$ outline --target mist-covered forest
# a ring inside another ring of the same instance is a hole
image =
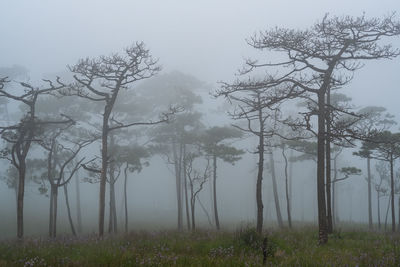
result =
[[[398,266],[400,262],[399,240],[400,224],[400,139],[398,107],[400,32],[399,2],[386,0],[381,3],[335,3],[308,1],[303,3],[226,2],[184,3],[180,1],[136,1],[98,2],[4,1],[0,6],[5,12],[0,19],[0,131],[1,137],[0,152],[0,266],[172,266]]]

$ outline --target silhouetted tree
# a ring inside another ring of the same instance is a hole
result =
[[[108,146],[108,139],[110,132],[121,129],[139,125],[151,125],[168,121],[168,113],[164,114],[158,121],[132,122],[121,122],[114,119],[111,116],[114,106],[120,91],[129,89],[131,85],[141,80],[149,78],[155,75],[161,69],[157,64],[157,60],[153,59],[149,52],[145,47],[143,43],[137,43],[125,49],[123,54],[113,54],[109,56],[103,56],[93,59],[81,59],[76,65],[69,67],[74,76],[75,82],[65,94],[72,95],[76,95],[103,104],[104,111],[102,115],[102,128],[101,132],[102,136],[101,155],[100,189],[99,200],[99,236],[103,236],[104,232],[105,193],[109,159]],[[113,121],[114,126],[110,126],[110,121]],[[171,113],[175,112],[171,109]]]
[[[386,187],[389,182],[389,174],[390,172],[388,164],[384,162],[380,161],[375,166],[375,168],[378,174],[379,179],[374,179],[373,182],[375,191],[376,189],[377,195],[377,212],[378,228],[380,231],[381,227],[381,221],[380,202],[380,198],[384,196],[387,196],[388,190],[388,188]]]
[[[241,159],[241,155],[245,152],[242,150],[237,149],[225,142],[228,140],[239,138],[243,136],[242,132],[234,128],[230,127],[220,127],[216,126],[208,129],[204,131],[200,138],[202,144],[202,148],[212,159],[213,179],[212,183],[213,193],[213,206],[215,222],[216,229],[219,230],[220,226],[217,204],[217,160],[220,159],[233,165],[237,161]]]
[[[190,198],[191,220],[191,231],[195,231],[196,227],[195,218],[195,209],[196,199],[198,195],[203,189],[204,185],[211,176],[211,172],[210,159],[206,157],[206,165],[203,170],[199,171],[199,167],[195,167],[194,164],[195,159],[201,157],[201,152],[199,151],[197,152],[191,152],[186,155],[186,170],[190,191]]]
[[[58,77],[56,82],[48,80],[44,80],[45,84],[43,87],[36,87],[30,84],[23,82],[18,83],[22,90],[11,93],[7,91],[4,85],[8,80],[3,77],[0,87],[0,97],[4,97],[12,101],[16,101],[17,103],[21,103],[26,111],[22,116],[19,122],[12,125],[4,126],[0,126],[0,132],[4,140],[11,145],[2,150],[2,155],[12,163],[18,171],[18,185],[17,208],[17,236],[19,239],[23,238],[23,215],[26,169],[26,162],[28,154],[31,148],[32,143],[41,140],[39,136],[43,134],[45,126],[53,126],[71,123],[72,120],[63,115],[54,120],[43,120],[38,118],[36,114],[37,102],[39,98],[56,92],[65,87]]]
[[[265,104],[271,102],[271,98],[276,98],[282,93],[278,90],[266,98],[264,90],[258,88],[242,86],[243,85],[231,85],[224,82],[221,89],[216,92],[216,96],[223,96],[236,105],[234,111],[229,115],[235,120],[244,121],[243,125],[238,124],[232,125],[242,131],[258,138],[258,145],[255,154],[258,154],[258,167],[256,185],[256,199],[257,211],[256,228],[257,232],[261,234],[263,225],[263,214],[262,185],[264,166],[264,159],[266,138],[274,136],[274,121],[279,111],[279,105]]]
[[[396,227],[395,222],[395,211],[394,196],[395,192],[394,169],[394,163],[396,159],[400,157],[400,133],[393,133],[389,131],[384,131],[379,133],[374,137],[373,141],[368,144],[373,147],[374,152],[369,156],[379,160],[383,160],[388,162],[390,167],[390,190],[391,188],[390,195],[391,206],[392,224],[392,232],[395,232]]]
[[[400,36],[400,23],[395,20],[393,14],[381,19],[374,18],[369,19],[364,16],[358,17],[345,16],[341,17],[332,17],[326,16],[307,30],[295,30],[283,28],[277,28],[261,32],[248,40],[249,45],[260,51],[276,51],[284,54],[288,58],[277,62],[260,62],[253,60],[246,60],[247,67],[242,72],[243,76],[259,68],[276,68],[270,71],[275,75],[266,75],[264,79],[248,79],[244,81],[238,81],[228,88],[230,93],[237,91],[243,91],[251,89],[263,89],[268,92],[276,90],[276,86],[284,86],[291,89],[285,92],[286,96],[282,95],[270,100],[267,104],[275,103],[296,96],[303,97],[308,99],[315,98],[317,109],[312,115],[318,117],[318,126],[316,130],[318,147],[317,168],[317,180],[319,239],[320,244],[326,243],[328,238],[325,185],[325,162],[326,118],[326,96],[328,88],[342,86],[348,83],[356,70],[362,67],[360,60],[389,59],[399,56],[400,52],[389,44],[380,42],[386,37]],[[343,127],[338,136],[342,139],[346,137],[350,138],[354,137],[354,132]],[[303,126],[311,130],[311,116],[307,114],[304,118]],[[331,126],[330,138],[337,135]]]
[[[358,126],[364,133],[367,136],[386,130],[396,123],[393,119],[393,115],[386,113],[386,109],[383,107],[370,106],[363,108],[358,112],[363,118],[358,122]],[[367,173],[368,195],[368,215],[369,229],[373,230],[372,209],[372,195],[371,197],[372,188],[371,163],[370,164],[371,159],[372,149],[374,148],[374,144],[372,144],[367,140],[362,143],[361,150],[352,154],[367,159]]]

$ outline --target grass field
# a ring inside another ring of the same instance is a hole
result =
[[[387,234],[361,231],[344,231],[331,234],[328,245],[318,246],[317,241],[317,229],[309,227],[294,230],[276,231],[265,232],[264,236],[258,236],[253,228],[245,227],[233,232],[200,231],[193,233],[180,233],[172,231],[160,231],[132,232],[128,235],[110,236],[100,240],[95,235],[76,238],[67,236],[51,240],[40,238],[28,238],[20,243],[16,241],[1,241],[0,246],[0,266],[263,266],[262,242],[267,235],[267,266],[400,266],[400,237]]]

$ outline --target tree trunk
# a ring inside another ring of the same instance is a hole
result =
[[[395,190],[394,185],[394,173],[393,169],[394,165],[393,154],[390,154],[390,166],[391,184],[391,205],[392,223],[392,232],[395,232],[395,215],[394,190]]]
[[[80,183],[79,178],[78,171],[76,171],[76,197],[77,219],[77,231],[80,235],[82,232],[82,222],[81,209],[80,192]]]
[[[263,223],[263,212],[262,189],[263,172],[264,162],[264,121],[262,113],[261,104],[258,113],[259,124],[260,128],[259,136],[258,155],[259,153],[258,166],[258,171],[256,185],[256,192],[257,214],[257,220],[256,229],[257,233],[261,234],[262,233]],[[258,101],[260,105],[260,96],[258,96]]]
[[[275,164],[274,160],[273,151],[271,151],[270,156],[270,168],[273,186],[273,190],[275,206],[276,210],[277,219],[279,227],[282,228],[284,227],[281,213],[279,199],[277,185],[275,170]]]
[[[387,225],[389,210],[391,202],[391,198],[389,195],[389,199],[385,218],[385,224],[384,229],[386,232],[387,228]]]
[[[326,133],[327,137],[325,141],[326,149],[326,194],[327,216],[327,232],[332,234],[333,230],[332,213],[331,191],[331,155],[330,136],[331,132],[330,125],[330,87],[328,87],[327,92],[327,104],[328,106],[326,120]]]
[[[370,231],[373,230],[372,212],[372,201],[371,184],[371,176],[370,161],[370,157],[368,157],[367,160],[367,171],[368,193],[368,215],[369,229]]]
[[[282,155],[284,159],[285,164],[284,164],[285,182],[286,196],[287,210],[288,222],[289,228],[292,228],[291,214],[290,207],[289,187],[288,180],[288,161],[285,152],[285,148],[286,147],[282,146]]]
[[[292,192],[293,176],[293,162],[289,161],[288,163],[289,181],[289,199],[290,211],[292,211],[292,202],[293,196]],[[293,158],[293,150],[290,150],[290,158]]]
[[[115,191],[115,181],[113,173],[114,170],[112,168],[112,175],[110,172],[110,212],[109,217],[110,215],[109,228],[109,233],[113,233],[116,234],[117,232],[117,220],[116,216]]]
[[[52,237],[55,238],[57,233],[57,221],[58,203],[58,188],[59,187],[55,186],[54,194],[53,215],[53,226]]]
[[[115,187],[116,180],[115,175],[116,166],[115,163],[115,156],[114,154],[110,154],[109,158],[110,157],[111,161],[109,164],[109,174],[110,200],[109,198],[110,203],[109,220],[110,218],[109,227],[109,233],[113,233],[116,234],[117,232],[117,223],[116,208]],[[113,148],[115,147],[115,141],[114,134],[110,134],[110,147]]]
[[[18,185],[18,189],[17,210],[17,237],[18,239],[22,239],[24,234],[23,219],[24,199],[25,179],[26,168],[25,159],[24,159],[20,161],[20,164],[18,169],[19,173]]]
[[[335,156],[334,159],[334,176],[332,186],[332,226],[335,230],[337,221],[336,220],[336,211],[337,207],[336,202],[337,201],[336,194],[336,188],[337,170],[337,160]]]
[[[400,219],[400,197],[399,195],[398,202],[398,215]],[[398,226],[398,231],[400,231],[400,221],[399,219]]]
[[[52,235],[53,231],[53,227],[54,221],[53,222],[54,216],[54,185],[51,184],[50,187],[50,193],[49,200],[50,198],[49,213],[49,227],[48,231],[49,237],[53,237]]]
[[[218,213],[217,202],[217,195],[216,191],[217,191],[216,187],[217,173],[217,158],[215,154],[213,156],[213,199],[214,213],[216,228],[218,230],[220,230],[220,226]]]
[[[129,166],[127,162],[124,171],[124,200],[125,218],[125,233],[128,233],[128,209],[127,204],[128,206],[127,195],[127,173]]]
[[[186,147],[187,146],[183,145],[183,173],[184,185],[185,201],[186,215],[187,227],[190,232],[191,227],[190,222],[190,218],[189,203],[188,196],[187,183],[187,179],[186,160]]]
[[[63,186],[64,190],[64,194],[66,203],[68,218],[71,229],[72,234],[75,236],[76,236],[76,233],[72,218],[71,213],[69,202],[67,186],[67,184],[66,184]]]
[[[109,113],[107,117],[107,108],[105,108],[105,113],[103,116],[102,142],[102,148],[101,152],[102,160],[102,165],[100,179],[99,202],[99,236],[103,238],[104,232],[104,227],[105,207],[105,203],[106,181],[107,170],[108,164],[107,165],[108,158],[108,123]]]
[[[381,192],[377,191],[377,213],[378,225],[378,229],[381,230],[381,225],[380,210],[380,193]]]
[[[110,234],[112,233],[113,225],[112,226],[113,222],[113,220],[112,216],[113,218],[112,207],[112,203],[110,202],[112,202],[111,198],[112,200],[111,193],[112,195],[111,190],[111,184],[110,184],[109,201],[109,216],[108,220],[109,218],[108,227],[108,233]]]
[[[318,211],[319,240],[319,244],[325,244],[328,240],[326,208],[325,191],[325,128],[325,94],[325,90],[320,89],[318,93],[318,123],[317,158],[317,189]]]
[[[192,196],[191,201],[191,215],[192,219],[191,220],[192,224],[191,228],[194,233],[195,230],[195,226],[196,228],[195,221],[195,198],[196,197]]]
[[[173,152],[174,162],[176,181],[176,185],[177,203],[177,223],[178,231],[182,231],[183,226],[182,221],[182,212],[181,185],[181,168],[180,159],[178,156],[176,149],[176,144],[175,142],[172,144],[173,148]]]

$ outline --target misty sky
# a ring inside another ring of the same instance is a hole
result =
[[[252,53],[244,40],[257,31],[277,26],[296,27],[307,27],[327,13],[338,15],[361,15],[363,11],[369,16],[382,16],[400,9],[400,0],[335,0],[250,0],[246,1],[208,0],[196,1],[148,0],[144,1],[132,0],[67,0],[0,0],[0,30],[1,34],[0,51],[0,66],[9,66],[15,64],[26,66],[30,71],[31,76],[39,78],[41,74],[63,71],[67,64],[74,64],[79,58],[117,52],[136,41],[144,41],[154,56],[159,58],[164,71],[179,70],[189,73],[212,84],[220,80],[227,81],[233,80],[235,71],[241,67],[244,58]],[[391,97],[399,90],[400,78],[399,72],[400,58],[392,61],[368,62],[363,70],[359,71],[347,90],[357,105],[385,105],[393,113],[399,113],[397,97]],[[400,47],[400,39],[394,40]]]

